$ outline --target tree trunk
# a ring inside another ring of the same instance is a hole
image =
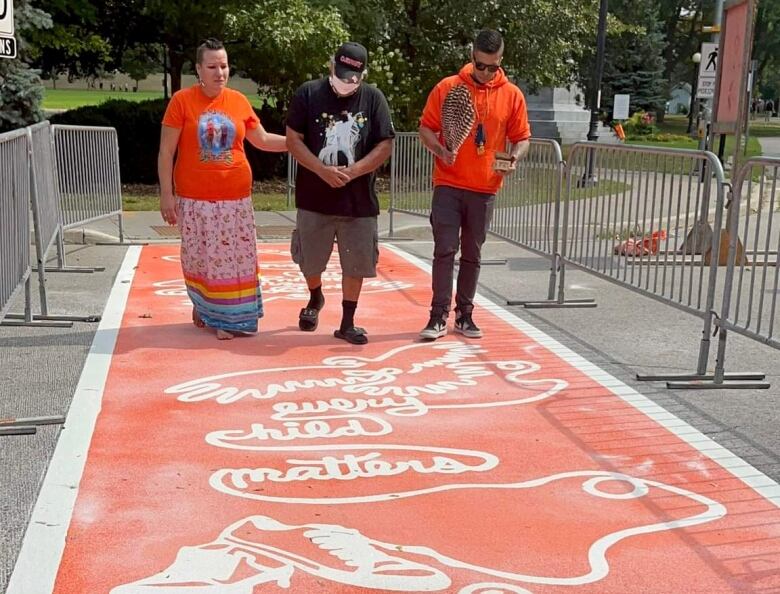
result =
[[[175,51],[169,45],[168,49],[169,59],[169,67],[171,86],[171,95],[181,89],[182,81],[182,71],[185,60],[185,57],[180,53]]]

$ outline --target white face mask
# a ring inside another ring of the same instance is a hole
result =
[[[360,81],[352,83],[353,82],[346,82],[332,74],[329,79],[331,86],[336,94],[340,96],[347,96],[352,94],[357,91],[357,90],[360,85]]]

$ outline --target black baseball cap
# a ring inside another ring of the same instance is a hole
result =
[[[340,46],[335,54],[334,59],[335,73],[338,78],[355,82],[359,82],[362,78],[363,74],[366,69],[368,56],[366,48],[361,44],[354,42],[346,42]]]

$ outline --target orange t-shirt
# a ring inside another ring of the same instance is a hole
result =
[[[252,173],[244,151],[244,138],[247,130],[258,127],[260,122],[246,97],[235,90],[224,88],[217,97],[211,98],[204,94],[198,85],[175,92],[166,110],[163,120],[163,125],[181,130],[174,169],[174,191],[176,195],[193,199],[214,200],[234,200],[250,196],[252,188]]]
[[[421,118],[421,125],[437,133],[442,139],[442,106],[447,95],[456,85],[464,84],[468,88],[476,114],[476,119],[468,136],[458,151],[453,166],[448,166],[439,159],[435,159],[433,178],[434,186],[444,185],[476,192],[495,194],[501,187],[504,178],[493,170],[495,153],[505,151],[507,139],[513,144],[530,138],[531,134],[524,95],[518,87],[510,82],[501,69],[488,84],[479,85],[472,78],[473,64],[469,63],[462,68],[458,75],[448,77],[439,82],[430,93]],[[478,154],[475,140],[478,123],[482,123],[484,136],[484,153]]]

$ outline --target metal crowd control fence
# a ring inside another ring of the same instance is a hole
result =
[[[734,178],[732,198],[727,225],[728,239],[728,264],[720,316],[716,321],[718,329],[718,344],[714,380],[694,387],[701,388],[768,388],[770,384],[761,382],[723,383],[733,374],[725,374],[725,360],[728,331],[732,331],[780,350],[780,324],[778,320],[778,297],[780,293],[780,274],[777,269],[780,256],[780,173],[780,159],[763,157],[747,159]]]
[[[2,299],[4,310],[0,320],[0,324],[4,326],[35,325],[44,326],[68,326],[68,323],[54,321],[36,322],[32,311],[32,296],[30,254],[30,208],[33,183],[33,173],[31,167],[32,155],[29,129],[20,129],[3,136],[10,138],[13,146],[5,145],[9,151],[8,160],[3,154],[3,165],[8,168],[2,172],[3,204],[0,204],[0,210],[8,210],[1,213],[1,225],[15,225],[11,229],[3,229],[2,243],[8,242],[0,252],[0,268],[18,271],[24,270],[22,281],[24,285],[24,313],[20,314],[7,312],[8,302]],[[1,276],[9,282],[8,286],[12,288],[14,275],[4,271]],[[4,288],[3,297],[7,296]]]
[[[615,145],[576,143],[569,154],[567,178],[567,203],[562,225],[562,257],[565,262],[704,319],[696,372],[683,376],[637,376],[641,380],[698,380],[712,378],[707,372],[715,297],[718,290],[718,266],[726,263],[719,253],[719,242],[724,206],[725,176],[719,160],[710,152]],[[708,213],[713,219],[713,231],[705,254],[693,254],[685,245],[687,231],[693,228],[693,244],[699,242],[696,232],[703,203],[714,209]],[[565,268],[561,269],[560,283],[565,282]]]
[[[81,226],[90,222],[116,216],[118,221],[119,241],[116,245],[124,245],[124,235],[118,141],[115,128],[62,125],[53,125],[52,129],[57,191],[60,198],[61,224],[63,230]],[[65,266],[65,253],[61,233],[58,243],[59,271],[89,272],[87,269],[71,269]]]
[[[12,301],[24,286],[27,308],[31,302],[30,295],[31,290],[30,283],[31,272],[30,257],[30,172],[29,168],[30,150],[28,131],[23,129],[0,134],[0,322],[3,322]],[[36,433],[36,425],[65,422],[63,417],[39,417],[26,419],[8,419],[0,418],[0,436],[11,435],[24,435]],[[31,317],[31,312],[27,310],[26,315]]]
[[[295,183],[297,175],[298,165],[297,160],[288,152],[287,161],[287,208],[289,211],[294,203]]]
[[[46,257],[50,248],[61,235],[59,202],[54,181],[55,171],[53,160],[51,127],[48,120],[26,128],[30,149],[30,191],[36,254],[40,307],[41,313],[30,316],[31,304],[26,303],[24,316],[17,314],[8,314],[9,319],[24,319],[24,325],[31,325],[34,320],[73,322],[78,321],[96,322],[101,318],[96,316],[50,315],[46,290]]]
[[[29,290],[29,279],[31,272],[30,260],[29,195],[29,177],[28,170],[29,148],[26,130],[17,130],[0,135],[0,322],[4,319],[12,301],[25,285]]]

